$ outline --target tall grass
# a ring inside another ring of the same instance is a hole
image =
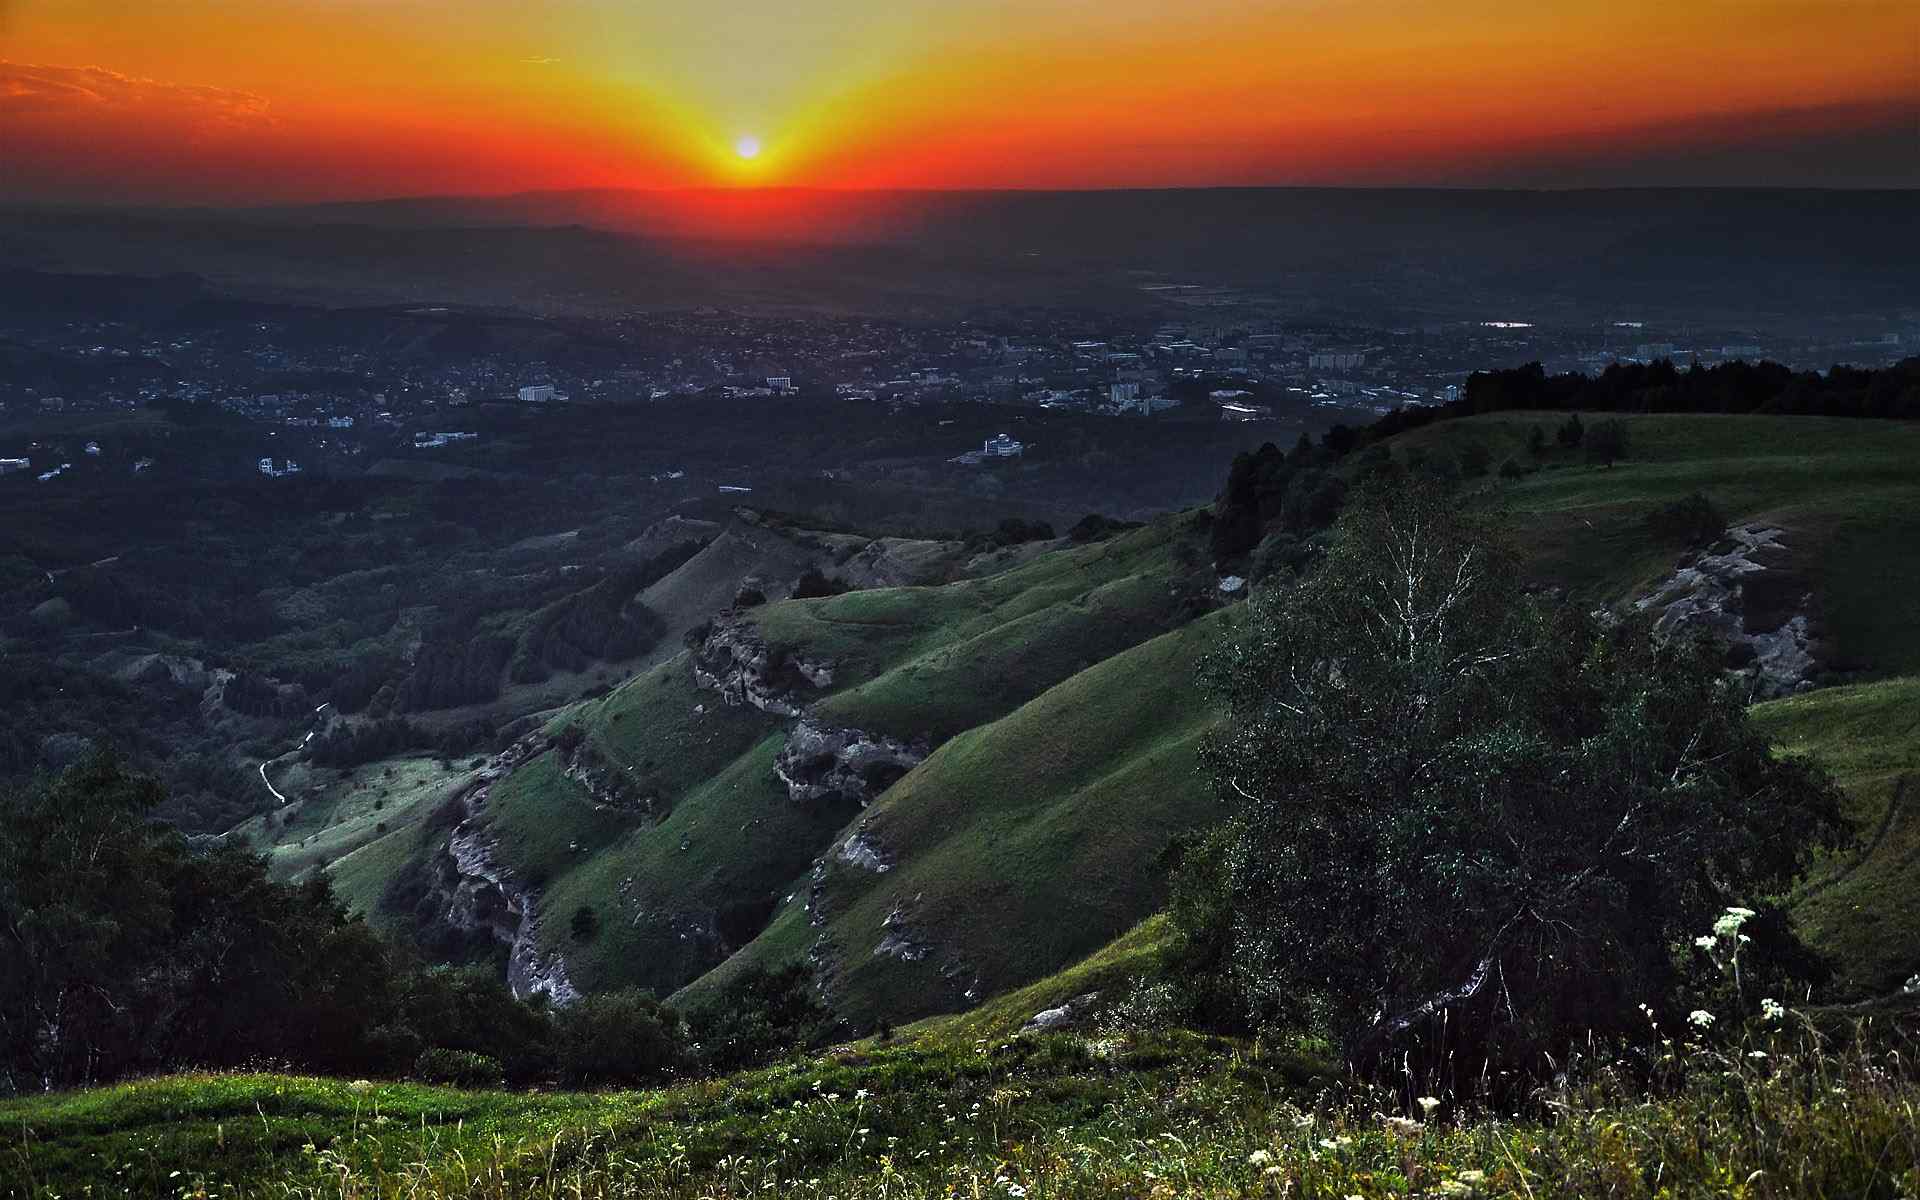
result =
[[[1177,1034],[1030,1037],[938,1048],[896,1046],[594,1105],[563,1104],[523,1128],[498,1118],[536,1100],[499,1096],[492,1132],[383,1110],[382,1088],[277,1165],[239,1177],[223,1169],[222,1147],[209,1144],[137,1187],[83,1186],[37,1166],[31,1139],[15,1162],[27,1173],[10,1194],[272,1197],[288,1200],[528,1200],[535,1197],[779,1197],[905,1200],[940,1197],[1356,1196],[1894,1198],[1920,1197],[1920,1081],[1909,1042],[1883,1031],[1832,1040],[1792,1020],[1716,1045],[1650,1030],[1649,1045],[1610,1056],[1580,1055],[1516,1114],[1460,1109],[1446,1096],[1395,1100],[1404,1092],[1306,1072],[1299,1055]]]

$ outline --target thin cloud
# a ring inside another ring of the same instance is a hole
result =
[[[552,65],[557,64],[560,60],[554,57],[548,56],[535,56],[533,57],[523,58],[520,62],[531,65]]]
[[[137,116],[182,121],[199,130],[252,127],[272,122],[268,100],[253,93],[204,85],[179,84],[131,76],[98,66],[51,66],[0,61],[0,117],[42,117]]]

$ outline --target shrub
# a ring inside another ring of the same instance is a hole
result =
[[[469,1088],[497,1088],[504,1083],[505,1075],[500,1063],[494,1058],[474,1052],[434,1046],[422,1052],[414,1064],[413,1076],[423,1082]]]
[[[826,575],[817,567],[810,567],[799,577],[792,594],[795,599],[821,598],[842,594],[851,590],[851,585],[841,578]]]
[[[1628,456],[1629,442],[1626,424],[1617,418],[1597,423],[1585,436],[1584,443],[1588,460],[1608,468],[1617,460]]]
[[[684,1071],[691,1061],[682,1018],[641,989],[630,989],[586,996],[556,1013],[555,1040],[559,1068],[563,1080],[574,1086],[631,1085],[656,1081]]]
[[[1692,548],[1711,544],[1723,535],[1728,525],[1727,517],[1702,493],[1696,492],[1684,498],[1657,506],[1645,516],[1644,525],[1653,536],[1663,542]]]

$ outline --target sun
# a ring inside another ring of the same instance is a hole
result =
[[[759,156],[762,148],[759,140],[752,136],[743,136],[736,141],[734,147],[736,155],[743,160],[753,160]]]

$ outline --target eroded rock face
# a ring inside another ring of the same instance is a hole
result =
[[[1755,698],[1771,698],[1811,689],[1822,657],[1811,587],[1793,568],[1793,558],[1782,529],[1756,524],[1731,526],[1726,543],[1694,558],[1650,594],[1633,603],[1635,611],[1655,613],[1655,632],[1664,636],[1705,631],[1727,645],[1729,668],[1750,680]]]
[[[858,730],[828,727],[806,717],[797,722],[775,762],[775,772],[787,788],[790,799],[797,803],[836,799],[850,800],[866,806],[926,757],[928,749]]]
[[[832,685],[832,665],[770,649],[756,629],[737,613],[727,612],[716,618],[694,655],[692,667],[696,683],[718,693],[727,704],[749,705],[773,714],[791,717],[801,715],[805,693]]]
[[[539,949],[538,891],[519,882],[495,855],[494,844],[474,818],[484,810],[494,783],[546,746],[544,736],[518,741],[481,770],[460,800],[465,814],[449,835],[446,852],[439,866],[440,892],[444,896],[443,919],[455,929],[485,932],[509,948],[507,982],[516,998],[545,994],[556,1004],[565,1005],[579,998],[560,955]]]

